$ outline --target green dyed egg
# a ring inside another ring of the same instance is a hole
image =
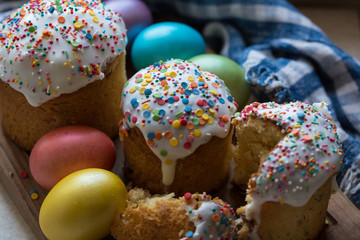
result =
[[[249,98],[250,94],[250,88],[244,78],[244,71],[237,63],[230,59],[226,57],[220,55],[214,54],[203,54],[194,57],[188,60],[197,65],[202,69],[213,73],[223,80],[238,104],[240,110],[245,106]]]

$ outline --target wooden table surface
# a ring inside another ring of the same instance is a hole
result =
[[[0,239],[4,240],[11,239],[46,239],[41,236],[37,221],[28,221],[29,218],[37,219],[38,211],[42,201],[46,195],[46,191],[44,190],[30,177],[24,179],[19,176],[19,170],[29,172],[27,162],[28,154],[22,151],[2,134],[0,130],[0,168],[1,172],[0,201]],[[313,8],[300,8],[300,10],[317,24],[339,47],[360,59],[360,40],[359,11],[356,9],[335,9]],[[332,197],[329,205],[328,226],[325,230],[321,239],[360,239],[360,215],[359,211],[341,192]],[[36,189],[40,197],[36,200],[31,200],[29,190]],[[3,159],[12,159],[12,161],[3,161]],[[7,189],[10,193],[9,195],[4,189]],[[16,185],[16,189],[12,188]]]

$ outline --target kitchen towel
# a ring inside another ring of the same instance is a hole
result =
[[[219,53],[230,58],[235,61],[245,69],[245,77],[258,101],[274,101],[279,103],[300,100],[308,103],[321,102],[327,103],[338,126],[338,130],[344,151],[344,161],[337,179],[341,190],[356,204],[360,204],[360,64],[355,58],[340,49],[313,23],[293,6],[284,0],[144,0],[156,15],[171,14],[176,14],[187,23],[201,30],[206,39],[217,42],[215,46]]]

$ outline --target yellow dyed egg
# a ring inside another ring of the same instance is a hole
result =
[[[74,172],[58,182],[46,197],[41,207],[39,217],[39,221],[41,229],[46,237],[51,240],[92,240],[104,238],[110,233],[110,226],[115,216],[126,208],[127,192],[125,185],[120,178],[111,172],[106,170],[95,168],[90,168]]]

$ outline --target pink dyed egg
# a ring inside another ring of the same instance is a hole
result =
[[[151,12],[145,3],[139,0],[109,0],[105,1],[106,8],[107,7],[121,14],[122,17],[125,22],[127,30],[128,30],[127,34],[130,44],[134,40],[137,35],[145,28],[153,23],[153,18]]]
[[[76,171],[87,168],[99,168],[111,170],[115,162],[116,156],[116,149],[111,139],[104,133],[96,129],[84,126],[67,126],[52,131],[43,136],[35,145],[30,154],[29,163],[31,172],[36,181],[43,187],[49,190],[64,177]]]

